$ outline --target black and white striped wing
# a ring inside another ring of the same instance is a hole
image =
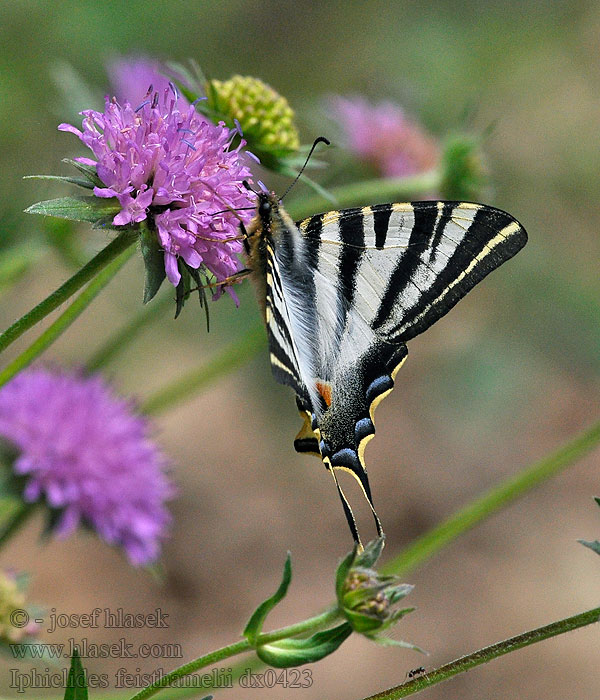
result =
[[[306,366],[310,359],[303,344],[303,339],[298,333],[294,331],[295,325],[289,311],[277,260],[273,252],[272,242],[268,242],[267,247],[265,317],[268,335],[271,366],[274,377],[280,383],[292,387],[296,393],[298,400],[307,405],[310,403],[310,396],[306,383],[309,373]],[[289,299],[290,290],[286,293]]]
[[[328,467],[347,469],[358,478],[372,507],[372,502],[364,460],[364,447],[374,433],[373,412],[379,401],[393,389],[395,374],[407,355],[406,343],[448,312],[476,283],[519,251],[526,241],[526,232],[513,217],[497,209],[476,204],[434,201],[383,205],[329,212],[303,220],[279,238],[272,252],[272,325],[270,331],[284,350],[289,385],[296,381],[299,407],[306,422],[296,441],[296,450],[318,453]]]

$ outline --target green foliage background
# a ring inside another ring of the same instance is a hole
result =
[[[13,289],[2,292],[0,314],[3,328],[67,277],[70,271],[48,244],[44,221],[21,213],[32,202],[66,193],[50,184],[20,179],[29,173],[66,173],[61,157],[83,154],[73,136],[56,131],[58,122],[76,120],[72,107],[99,106],[108,87],[104,65],[110,57],[140,53],[170,60],[197,59],[208,77],[225,78],[234,73],[257,75],[286,96],[297,112],[304,143],[331,130],[321,100],[334,92],[397,100],[437,136],[466,127],[481,133],[494,125],[484,147],[493,187],[484,200],[512,212],[528,228],[528,248],[467,297],[452,314],[410,345],[410,356],[395,391],[378,412],[378,436],[367,452],[375,498],[393,551],[492,483],[552,449],[598,417],[600,364],[600,232],[598,206],[600,67],[597,56],[600,9],[594,2],[435,2],[388,1],[311,3],[274,0],[167,3],[64,0],[60,2],[4,2],[0,10],[0,250],[27,240],[40,258]],[[266,357],[259,357],[230,378],[156,421],[161,441],[172,456],[182,496],[175,502],[175,536],[165,549],[163,589],[89,537],[41,546],[37,539],[40,523],[30,525],[4,554],[1,563],[33,571],[32,596],[64,613],[90,610],[94,605],[145,610],[160,605],[169,610],[172,623],[163,640],[182,642],[187,659],[237,637],[249,612],[278,579],[282,553],[290,546],[298,567],[282,623],[314,610],[332,598],[334,565],[350,544],[335,491],[319,464],[294,454],[291,441],[298,427],[292,396],[271,381]],[[419,611],[402,623],[401,635],[432,651],[432,666],[487,643],[597,603],[598,573],[596,559],[573,541],[598,537],[597,515],[591,497],[599,492],[598,455],[592,455],[565,475],[487,523],[411,578]],[[190,304],[177,322],[167,313],[108,370],[117,388],[144,398],[164,383],[215,354],[258,316],[251,289],[246,288],[237,312],[227,298],[212,306],[212,333],[206,336],[202,314]],[[430,693],[428,697],[590,698],[598,687],[597,630],[591,629],[500,661]],[[293,697],[357,697],[398,682],[423,659],[402,650],[372,648],[364,640],[352,640],[333,657],[313,668],[314,687]],[[143,272],[138,258],[48,354],[52,363],[83,363],[107,334],[140,308]],[[82,228],[81,241],[89,255],[106,244],[105,235]],[[145,660],[142,669],[169,668],[181,660]],[[113,671],[124,663],[115,659],[91,665]],[[113,641],[114,630],[96,630],[96,641]],[[85,81],[78,85],[68,78],[72,70]],[[266,184],[281,191],[284,181],[274,179]],[[514,685],[527,672],[527,687]]]

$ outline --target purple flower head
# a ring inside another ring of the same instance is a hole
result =
[[[123,103],[126,101],[135,106],[139,105],[147,96],[149,86],[153,86],[153,91],[163,94],[165,90],[169,88],[169,80],[165,74],[165,67],[159,60],[144,56],[130,56],[111,60],[107,65],[107,71],[111,87],[111,92],[119,102]],[[179,107],[189,104],[184,97],[180,97]]]
[[[58,129],[74,133],[92,151],[96,159],[78,158],[81,163],[95,166],[104,187],[93,188],[97,197],[117,197],[122,209],[113,219],[114,225],[123,226],[147,220],[150,228],[156,231],[164,256],[166,275],[175,287],[180,281],[179,261],[183,260],[192,269],[207,269],[220,281],[238,271],[240,265],[237,255],[242,249],[239,233],[240,218],[246,224],[253,217],[253,195],[241,182],[251,179],[251,172],[241,152],[245,142],[231,148],[238,131],[228,129],[223,122],[214,125],[196,112],[193,105],[183,105],[171,85],[160,93],[147,93],[145,100],[135,108],[126,100],[122,105],[114,99],[105,98],[105,112],[85,110],[82,131],[68,124],[61,124]]]
[[[361,97],[346,98],[334,97],[331,102],[335,114],[345,134],[348,149],[360,159],[369,163],[382,175],[387,177],[406,176],[426,171],[436,166],[440,156],[438,144],[418,124],[407,117],[399,105],[388,101],[373,106]]]
[[[80,524],[90,525],[108,543],[122,546],[133,565],[147,564],[157,558],[170,520],[165,501],[174,495],[174,489],[165,472],[166,458],[150,438],[147,421],[134,413],[131,403],[115,396],[99,375],[88,377],[79,374],[38,369],[23,371],[0,390],[0,437],[16,449],[17,456],[13,464],[13,472],[25,479],[23,499],[31,504],[42,500],[61,513],[55,531],[64,537]]]

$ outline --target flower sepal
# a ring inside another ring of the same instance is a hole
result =
[[[164,252],[161,248],[155,232],[151,231],[147,226],[143,226],[141,231],[140,240],[140,246],[143,258],[145,271],[143,299],[143,303],[146,304],[155,296],[166,277],[164,258]]]
[[[206,294],[207,279],[202,279],[200,271],[191,267],[181,260],[177,261],[180,278],[175,290],[176,294],[176,304],[175,319],[179,316],[185,303],[194,290],[198,292],[200,307],[205,309],[207,329],[209,331],[209,311]]]
[[[359,552],[357,544],[351,553],[341,562],[336,573],[336,592],[340,611],[347,620],[353,630],[379,643],[394,645],[394,641],[380,635],[414,608],[393,609],[396,603],[402,599],[412,591],[413,585],[400,582],[396,576],[379,574],[374,567],[383,549],[384,539],[381,537],[369,542],[363,552]],[[399,645],[417,649],[414,645],[399,641]]]

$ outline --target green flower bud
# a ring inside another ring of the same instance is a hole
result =
[[[445,199],[460,201],[476,201],[480,198],[487,181],[488,175],[481,149],[481,138],[463,134],[449,137],[445,144],[442,159],[442,172],[441,193]]]
[[[250,149],[257,150],[259,157],[264,150],[280,157],[299,150],[299,134],[294,122],[294,113],[286,99],[260,80],[253,77],[236,75],[227,81],[209,80],[206,90],[210,108],[228,118],[228,122],[238,121]]]
[[[355,631],[379,641],[375,633],[381,633],[414,608],[395,609],[395,604],[410,592],[413,586],[399,582],[398,577],[381,575],[373,567],[383,547],[383,538],[370,542],[364,551],[359,553],[356,547],[340,565],[336,578],[336,587],[338,602],[341,611]]]

